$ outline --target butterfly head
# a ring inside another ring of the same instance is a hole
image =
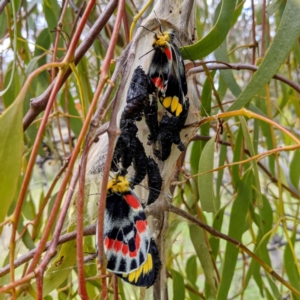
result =
[[[117,175],[113,178],[113,179],[109,181],[107,189],[109,193],[117,193],[122,194],[127,192],[130,191],[130,183],[125,176]]]
[[[153,45],[152,43],[153,48],[159,48],[163,49],[168,48],[170,47],[170,43],[173,43],[175,35],[173,30],[170,30],[162,32],[156,33],[155,32],[154,38]]]

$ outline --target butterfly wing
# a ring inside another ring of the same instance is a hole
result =
[[[154,54],[150,66],[148,75],[158,90],[159,91],[163,93],[165,92],[168,84],[168,81],[171,70],[172,64],[172,55],[169,54],[173,52],[171,52],[169,47],[168,47],[164,50],[160,48],[155,48]]]
[[[137,197],[131,191],[124,194],[113,193],[107,197],[107,200],[105,213],[104,236],[104,247],[108,262],[107,269],[118,275],[123,274],[127,274],[138,269],[142,265],[146,262],[150,244],[150,234],[145,214],[141,205]]]
[[[153,285],[158,275],[161,264],[157,247],[154,240],[152,239],[151,238],[149,251],[147,255],[147,259],[145,263],[136,270],[132,272],[129,274],[122,274],[121,276],[117,274],[119,276],[125,281],[133,285],[149,287]]]
[[[184,97],[187,93],[187,86],[185,74],[185,70],[183,60],[178,47],[174,44],[171,45],[172,53],[172,57],[173,57],[171,70],[169,76],[166,90],[164,94],[160,92],[159,99],[161,103],[170,113],[176,117],[180,116],[183,110],[184,101]]]

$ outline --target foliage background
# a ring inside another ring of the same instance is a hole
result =
[[[187,75],[193,82],[193,100],[198,108],[190,113],[201,117],[196,134],[188,146],[184,157],[179,160],[180,172],[173,196],[172,205],[182,210],[168,215],[169,226],[165,234],[165,252],[162,282],[154,287],[154,298],[159,294],[165,299],[210,299],[300,299],[299,234],[299,195],[300,159],[299,122],[300,4],[297,0],[251,1],[206,1],[194,2],[195,34],[190,36],[196,43],[181,51],[185,59],[193,58],[196,66],[187,63]],[[58,92],[41,137],[38,135],[44,108],[39,116],[28,122],[23,133],[22,118],[30,112],[30,99],[35,99],[46,91],[60,70],[50,66],[43,72],[36,74],[36,70],[47,63],[64,60],[79,27],[79,23],[86,8],[83,1],[21,1],[1,2],[0,27],[0,90],[8,89],[0,97],[0,196],[2,207],[0,212],[1,232],[1,266],[7,265],[12,258],[25,255],[37,245],[43,235],[65,174],[65,160],[72,154],[76,159],[74,148],[83,129],[94,96],[101,81],[99,70],[104,65],[120,6],[109,16],[102,29],[77,65],[75,70]],[[75,240],[57,248],[60,252],[44,277],[44,293],[47,299],[79,299],[78,288],[85,289],[91,299],[99,299],[103,294],[103,280],[92,277],[98,274],[95,259],[84,264],[85,284],[80,279],[80,262],[76,263]],[[112,58],[120,57],[129,42],[129,29],[135,16],[146,4],[142,1],[127,1]],[[15,276],[1,273],[2,299],[6,299],[5,285],[16,280],[18,289],[9,291],[14,298],[31,299],[36,296],[35,284],[21,287],[19,280],[24,274],[28,265],[24,264],[15,270]],[[81,44],[89,37],[90,29],[110,2],[97,1],[80,36]],[[119,299],[152,298],[152,290],[147,291],[135,289],[119,281]],[[225,235],[205,230],[185,219],[192,216]],[[84,255],[94,252],[94,238],[90,236],[84,238]],[[252,253],[225,240],[227,236],[242,242]],[[108,282],[108,295],[112,300],[115,295],[111,278]],[[63,233],[74,230],[74,221],[64,225]],[[170,24],[178,11],[174,3],[174,11],[166,15]],[[112,105],[107,104],[108,112],[101,122],[110,121]],[[150,5],[137,25],[152,11],[154,3]],[[109,65],[108,74],[111,78],[116,67],[114,63]],[[192,1],[179,2],[179,10]],[[110,88],[107,84],[101,92],[101,97]],[[117,84],[109,99],[112,100],[118,88]],[[91,220],[84,215],[85,226]],[[54,223],[48,241],[53,238]],[[63,255],[63,268],[58,266]],[[30,176],[26,187],[26,173]],[[276,73],[282,76],[271,79]],[[279,276],[275,281],[274,270]],[[15,218],[19,209],[19,220]]]

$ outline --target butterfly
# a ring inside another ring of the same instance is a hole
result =
[[[163,107],[175,117],[179,117],[183,111],[183,107],[185,100],[184,98],[187,93],[187,84],[185,74],[185,69],[183,59],[177,45],[174,43],[175,35],[173,30],[164,31],[160,30],[160,32],[154,34],[154,40],[152,46],[154,50],[154,54],[150,66],[148,74],[158,91],[158,97]]]
[[[154,240],[150,236],[149,226],[142,206],[138,198],[130,189],[130,183],[125,176],[117,174],[108,184],[104,224],[104,248],[108,262],[107,269],[121,278],[125,281],[133,285],[141,287],[149,287],[153,285],[158,275],[161,264],[157,247]]]

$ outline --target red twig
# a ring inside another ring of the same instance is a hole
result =
[[[77,206],[77,236],[76,240],[77,244],[77,255],[78,277],[78,285],[79,287],[78,292],[82,299],[88,299],[88,296],[85,284],[84,267],[84,263],[83,240],[83,223],[84,217],[83,219],[84,213],[84,189],[85,181],[86,165],[88,152],[87,141],[86,141],[79,169],[79,186]]]
[[[97,238],[98,246],[98,256],[101,268],[101,275],[105,275],[106,266],[104,263],[103,238],[104,213],[106,202],[106,190],[108,182],[108,178],[113,152],[115,138],[116,140],[117,130],[115,121],[117,110],[113,109],[110,125],[108,129],[109,143],[105,166],[104,167],[103,177],[101,187],[101,191],[98,214],[98,234]],[[125,4],[125,0],[119,0],[119,6],[118,13],[116,19],[114,28],[108,50],[104,61],[101,70],[102,71],[100,81],[108,78],[108,72],[111,59],[113,55],[113,51],[115,47],[117,41],[119,29],[121,24],[124,12]],[[104,277],[102,280],[102,299],[107,299],[107,292],[106,281]],[[114,108],[115,108],[116,104],[114,102]]]
[[[113,278],[113,282],[114,296],[114,300],[118,300],[118,278],[114,273]]]

